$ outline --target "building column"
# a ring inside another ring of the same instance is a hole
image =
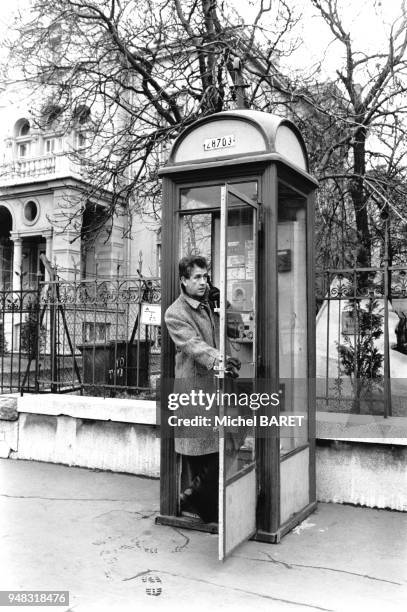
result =
[[[98,276],[105,277],[116,278],[117,275],[122,276],[124,275],[126,271],[123,266],[124,256],[124,249],[123,228],[115,224],[111,230],[110,237],[106,240],[103,233],[99,236],[95,244],[95,260],[97,260],[98,268]]]
[[[52,230],[51,231],[42,233],[43,237],[45,237],[46,241],[46,250],[45,254],[48,261],[52,264],[53,247],[53,243]],[[50,281],[50,276],[49,272],[47,268],[45,268],[45,281],[48,282]]]
[[[22,248],[23,240],[20,238],[16,238],[12,241],[14,242],[13,257],[13,276],[12,285],[13,291],[18,291],[21,287],[22,260]]]
[[[67,228],[67,220],[72,219],[76,214],[80,215],[80,208],[78,200],[78,195],[74,189],[65,188],[54,191],[53,213],[50,220],[53,226],[52,249],[52,264],[57,266],[58,272],[63,279],[69,282],[75,279],[80,268],[81,254],[81,244],[80,229],[74,229],[70,224]],[[71,202],[68,206],[67,201]]]

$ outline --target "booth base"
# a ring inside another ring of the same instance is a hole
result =
[[[268,532],[261,530],[257,530],[255,534],[250,539],[252,540],[276,544],[280,542],[282,537],[288,533],[297,525],[303,521],[317,509],[317,502],[315,501],[309,504],[299,512],[294,515],[275,532]],[[180,516],[158,515],[155,520],[155,523],[158,524],[199,531],[216,534],[218,533],[218,527],[217,523],[205,523],[198,519],[186,516]]]
[[[294,515],[287,521],[275,532],[270,533],[262,530],[257,530],[252,539],[258,541],[270,543],[279,543],[283,537],[315,511],[317,507],[317,500],[309,504],[298,513]]]
[[[205,523],[198,519],[186,516],[178,516],[158,515],[155,520],[155,523],[175,527],[183,528],[205,532],[217,534],[218,532],[218,527],[217,523]]]

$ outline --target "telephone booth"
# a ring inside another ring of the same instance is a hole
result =
[[[217,373],[219,418],[215,429],[219,436],[219,513],[217,522],[206,523],[181,512],[179,499],[182,485],[182,461],[174,449],[174,428],[169,422],[168,396],[174,379],[175,346],[162,320],[161,429],[161,505],[157,523],[219,533],[219,558],[223,559],[242,542],[250,538],[275,543],[315,509],[315,355],[313,251],[315,179],[309,174],[306,148],[299,130],[289,120],[257,111],[238,110],[224,112],[199,120],[184,131],[174,143],[167,165],[160,171],[163,181],[162,257],[162,315],[179,295],[178,260],[185,255],[198,254],[207,258],[212,283],[220,289],[220,303],[216,311],[220,321],[219,346],[221,357]],[[230,382],[225,368],[228,356],[237,357],[241,364],[239,378]],[[238,414],[244,414],[244,426],[234,438],[234,453],[229,451],[227,439]],[[233,406],[226,405],[222,391],[230,391],[230,383],[236,393]],[[241,393],[251,400],[240,403]],[[222,418],[232,414],[231,420]]]

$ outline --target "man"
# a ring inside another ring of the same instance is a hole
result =
[[[179,261],[179,274],[181,289],[181,294],[167,310],[164,316],[168,331],[176,347],[175,367],[176,391],[190,393],[192,389],[213,393],[216,389],[215,381],[216,367],[220,360],[219,343],[219,316],[211,309],[210,302],[219,297],[219,291],[208,284],[208,263],[203,256],[186,256]],[[219,463],[218,444],[218,433],[212,426],[193,430],[181,426],[176,429],[175,442],[175,451],[182,456],[181,497],[181,510],[193,510],[206,522],[217,521],[218,503],[218,492],[217,487]],[[234,358],[228,358],[226,364],[226,373],[233,378],[238,376],[239,360]],[[202,407],[189,405],[182,410],[182,416],[209,415]],[[181,415],[178,409],[177,416]]]

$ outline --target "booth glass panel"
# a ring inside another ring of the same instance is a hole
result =
[[[180,192],[180,205],[181,209],[186,210],[205,208],[220,207],[220,201],[221,185],[209,185],[205,186],[182,188]]]
[[[232,378],[221,370],[219,380],[220,390],[223,395],[219,409],[220,417],[226,421],[220,425],[219,534],[219,557],[222,561],[241,543],[254,533],[256,526],[256,503],[257,493],[255,451],[255,430],[251,400],[254,389],[256,370],[256,331],[257,207],[247,203],[248,196],[239,184],[224,188],[221,217],[221,277],[220,281],[221,297],[220,311],[221,331],[220,345],[224,364],[229,357],[240,361],[239,378]]]
[[[229,206],[240,205],[242,204],[241,196],[243,196],[246,200],[256,206],[258,199],[258,184],[257,179],[253,181],[236,182],[230,183],[230,187],[235,193],[229,191],[228,198]]]
[[[207,258],[209,263],[212,261],[214,237],[214,216],[210,213],[205,214],[186,214],[181,217],[181,224],[180,257],[191,255],[201,255]]]
[[[278,276],[279,351],[279,372],[281,397],[280,404],[281,415],[290,415],[303,416],[301,423],[297,419],[294,426],[280,427],[280,448],[282,456],[308,442],[308,396],[307,307],[307,256],[306,199],[280,182],[278,205],[278,254],[277,258]]]
[[[226,354],[240,361],[239,379],[225,378],[225,391],[239,400],[224,406],[226,415],[233,419],[239,416],[249,418],[256,414],[249,405],[251,394],[255,391],[254,387],[256,356],[256,317],[255,238],[256,210],[248,206],[228,207],[226,251]],[[226,466],[226,475],[228,479],[255,460],[255,442],[254,427],[234,426],[224,428],[228,439],[230,453],[227,457]],[[236,198],[228,193],[228,206],[233,206]]]
[[[183,210],[192,210],[204,208],[220,208],[221,189],[221,185],[206,185],[204,186],[197,186],[185,187],[180,190],[180,208]],[[253,181],[247,181],[231,183],[240,193],[253,203],[257,203],[257,196],[258,184],[256,180]],[[230,205],[235,205],[241,203],[238,197],[230,193],[229,195],[230,201]]]

